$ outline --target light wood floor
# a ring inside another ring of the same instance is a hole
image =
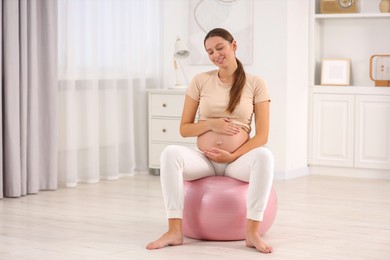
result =
[[[390,181],[383,181],[313,176],[304,177],[286,181],[275,181],[274,186],[278,195],[278,215],[272,227],[263,238],[275,247],[272,255],[263,255],[250,248],[246,248],[243,241],[229,242],[213,242],[199,241],[186,238],[183,246],[166,248],[153,251],[146,250],[144,245],[160,236],[166,229],[165,213],[163,207],[159,178],[148,174],[131,177],[125,177],[117,181],[105,181],[98,184],[84,184],[77,187],[42,192],[17,199],[0,199],[0,259],[131,259],[142,260],[147,259],[168,260],[183,259],[222,259],[226,260],[265,259],[390,259]]]

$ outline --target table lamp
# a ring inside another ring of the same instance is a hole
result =
[[[176,40],[175,44],[174,53],[174,66],[176,75],[176,79],[175,88],[186,88],[188,83],[186,75],[183,67],[180,61],[181,60],[187,58],[190,54],[190,53],[184,41],[182,40],[178,37]],[[184,83],[180,80],[179,73],[180,70],[182,74],[185,82]]]

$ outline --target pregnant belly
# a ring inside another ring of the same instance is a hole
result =
[[[250,138],[247,132],[241,129],[238,134],[234,135],[226,135],[218,133],[211,131],[205,133],[197,138],[197,144],[199,149],[203,151],[208,150],[212,148],[218,148],[227,151],[231,153],[238,149],[242,145]]]

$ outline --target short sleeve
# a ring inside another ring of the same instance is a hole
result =
[[[199,102],[200,98],[200,85],[198,81],[198,77],[196,75],[191,81],[186,91],[186,95],[187,95],[196,101]]]
[[[270,101],[270,98],[268,88],[266,84],[263,79],[259,78],[260,77],[255,77],[255,83],[254,98],[254,102],[257,103],[265,101]]]

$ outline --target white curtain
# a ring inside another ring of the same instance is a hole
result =
[[[147,173],[148,169],[147,144],[147,88],[160,88],[162,68],[162,0],[59,0],[58,6],[59,42],[59,149],[59,178],[60,186],[75,186],[79,182],[93,183],[103,179],[108,180],[117,179],[123,174]]]
[[[1,0],[0,5],[0,119],[0,197],[20,197],[25,195],[38,193],[39,190],[53,190],[57,188],[57,98],[58,94],[57,83],[57,1],[51,0]]]

